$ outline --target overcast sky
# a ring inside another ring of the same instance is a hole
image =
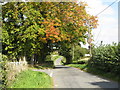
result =
[[[94,29],[93,32],[94,37],[92,38],[96,41],[93,41],[94,44],[99,45],[102,40],[104,44],[111,44],[113,42],[118,42],[118,2],[119,0],[110,7],[102,13],[98,15],[99,27],[98,25],[97,29]],[[87,3],[89,7],[90,8],[87,8],[88,13],[93,14],[91,15],[96,15],[106,8],[107,7],[113,2],[116,0],[91,0],[93,1],[89,0],[80,0],[78,1],[83,1],[87,2]]]

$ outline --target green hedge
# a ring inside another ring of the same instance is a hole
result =
[[[5,67],[8,59],[7,56],[3,55],[0,53],[0,59],[1,57],[0,62],[0,80],[1,80],[0,84],[0,88],[2,88],[6,87],[7,83],[8,82],[6,78],[7,78],[6,75],[7,75],[6,68],[7,67]]]
[[[23,61],[15,62],[9,62],[9,59],[6,55],[0,54],[2,58],[1,60],[0,58],[0,67],[1,65],[0,72],[0,82],[1,80],[0,84],[0,88],[4,88],[12,84],[12,83],[16,78],[17,75],[22,71],[26,70],[27,68],[27,62]]]
[[[118,44],[113,43],[112,45],[102,45],[96,48],[93,48],[92,52],[92,56],[88,63],[89,66],[93,68],[95,68],[99,70],[101,70],[108,73],[114,73],[116,75],[120,75],[120,70],[119,72],[120,68],[120,43]]]

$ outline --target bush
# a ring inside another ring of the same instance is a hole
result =
[[[46,64],[53,65],[55,63],[52,61],[45,61]]]
[[[45,59],[45,61],[51,61],[51,55],[47,55]]]
[[[0,52],[0,59],[1,57],[0,62],[1,67],[0,70],[0,77],[1,83],[0,88],[2,88],[6,87],[7,83],[7,79],[5,78],[7,78],[6,65],[8,59],[6,55],[2,55]]]
[[[51,55],[51,60],[54,61],[60,57],[59,55]]]
[[[72,63],[72,55],[70,53],[70,48],[67,48],[59,51],[60,55],[66,58],[66,63],[69,64],[67,63]]]
[[[88,54],[89,53],[87,49],[85,48],[83,48],[78,45],[77,45],[75,46],[74,47],[74,59],[75,61],[80,59],[86,55],[84,54]],[[73,50],[72,48],[70,54],[73,55]]]
[[[75,48],[75,57],[78,57],[77,59],[79,59],[85,56],[85,54],[88,54],[89,53],[89,50],[86,49],[86,48],[83,48],[79,46],[76,46],[76,48]],[[78,56],[79,56],[79,57]]]
[[[76,63],[81,64],[85,64],[87,62],[83,61],[79,61]]]
[[[75,43],[74,48],[72,44],[68,44],[70,45],[67,45],[63,47],[60,48],[59,53],[60,55],[65,57],[66,59],[66,63],[68,64],[72,63],[72,62],[77,60],[85,56],[85,54],[88,54],[89,52],[90,51],[85,48],[80,47],[80,45],[76,44]],[[74,60],[73,57],[73,47],[74,49]]]
[[[54,61],[45,61],[44,66],[53,68],[54,66]]]
[[[66,62],[66,58],[62,56],[62,61],[60,62],[64,65]]]
[[[120,58],[119,60],[120,54],[120,42],[118,45],[114,43],[115,44],[109,45],[102,45],[98,47],[93,49],[92,56],[88,63],[88,67],[89,66],[93,68],[95,68],[102,71],[109,73],[114,73],[116,75],[120,75],[120,70],[119,72],[120,68],[119,65],[120,67]]]
[[[29,67],[40,69],[43,69],[54,68],[54,64],[53,61],[45,61],[44,63],[38,64],[32,65],[34,66],[29,65]]]
[[[26,70],[27,68],[27,62],[26,61],[14,62],[9,62],[9,60],[7,56],[6,55],[2,55],[2,58],[0,62],[1,66],[1,71],[0,69],[1,75],[0,73],[1,78],[0,78],[2,81],[1,80],[2,84],[0,87],[4,88],[10,85],[10,83],[11,85],[14,79],[15,81],[16,76],[22,71]]]

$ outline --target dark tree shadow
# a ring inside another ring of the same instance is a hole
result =
[[[56,69],[57,69],[64,68],[62,69],[67,68],[72,68],[68,66],[58,65],[57,65],[53,68]]]
[[[109,82],[111,81],[107,82],[103,81],[101,82],[93,82],[89,84],[100,86],[98,87],[100,87],[104,90],[120,90],[120,84],[115,82]]]

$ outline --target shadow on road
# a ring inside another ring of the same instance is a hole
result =
[[[100,86],[98,87],[105,88],[112,88],[110,89],[114,88],[116,90],[120,87],[119,86],[119,84],[115,84],[114,82],[106,82],[102,81],[104,82],[93,82],[89,84]],[[116,88],[117,86],[118,88]]]
[[[61,65],[57,65],[53,68],[55,69],[66,68],[72,68],[70,67]]]

